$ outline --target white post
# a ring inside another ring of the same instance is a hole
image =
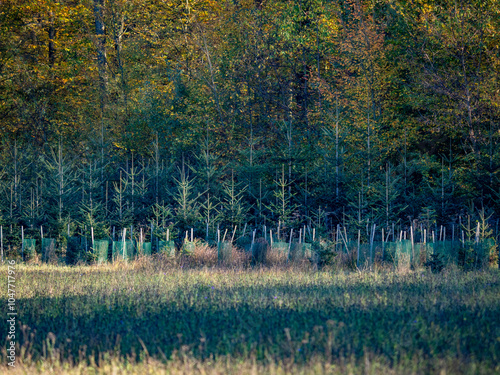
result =
[[[21,226],[21,257],[24,261],[24,228],[25,227]]]
[[[356,264],[358,269],[359,265],[359,261],[360,245],[360,229],[358,229],[358,233],[357,248],[357,262]]]
[[[290,255],[291,246],[293,233],[293,229],[292,227],[290,234],[289,244],[288,248],[288,252],[287,261]]]
[[[382,260],[384,260],[385,247],[385,243],[384,228],[382,228]]]
[[[370,269],[372,268],[373,260],[373,249],[374,237],[376,228],[376,224],[373,224],[373,227],[371,235],[370,244]]]
[[[123,229],[122,242],[122,256],[125,261],[126,244],[125,242],[126,240],[126,228]]]
[[[22,225],[21,229],[22,241],[22,258],[24,261],[24,228]]]
[[[415,257],[414,250],[414,238],[413,229],[413,225],[411,225],[410,229],[411,243],[412,250],[412,254],[413,262]]]
[[[233,243],[235,234],[237,229],[237,225],[235,225],[234,228],[231,240],[231,244]]]
[[[250,251],[252,255],[253,253],[253,247],[255,239],[256,231],[256,229],[254,229],[252,236],[252,241]]]

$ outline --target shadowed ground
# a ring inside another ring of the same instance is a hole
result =
[[[20,271],[18,299],[22,335],[18,343],[26,350],[25,357],[35,360],[57,356],[61,361],[99,359],[106,353],[112,356],[133,357],[140,361],[149,356],[163,361],[183,354],[200,361],[225,356],[243,360],[255,360],[264,363],[284,361],[298,365],[305,364],[314,358],[334,363],[345,359],[359,364],[369,355],[391,367],[399,367],[403,362],[418,359],[420,371],[435,371],[440,361],[452,360],[465,366],[475,362],[480,368],[494,370],[500,360],[500,277],[497,271],[485,273],[463,273],[451,271],[438,275],[417,272],[405,275],[389,274],[341,274],[285,269],[235,271],[222,269],[198,270],[107,268],[25,268]]]

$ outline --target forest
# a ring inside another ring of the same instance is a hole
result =
[[[380,227],[419,225],[429,229],[455,225],[482,220],[497,228],[500,211],[500,49],[500,5],[499,1],[427,0],[170,0],[3,0],[0,6],[0,224],[6,234],[17,238],[21,230],[45,231],[55,238],[93,230],[98,239],[111,235],[112,228],[168,228],[177,237],[193,227],[196,236],[214,239],[218,229],[275,227],[288,228],[314,227],[323,234],[340,224],[354,234],[374,223]]]
[[[7,324],[0,356],[0,374],[136,374],[415,375],[438,374],[475,375],[500,374],[500,0],[0,0],[0,285],[4,285],[3,314]]]

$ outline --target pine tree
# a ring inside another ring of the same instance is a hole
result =
[[[223,198],[221,204],[222,205],[221,216],[222,222],[231,228],[235,226],[241,227],[244,222],[248,220],[248,213],[249,209],[244,200],[245,194],[247,187],[242,184],[235,181],[234,172],[232,169],[231,174],[231,180],[223,183]]]
[[[191,228],[196,228],[201,218],[200,209],[201,207],[199,202],[200,194],[195,194],[194,190],[195,188],[193,181],[193,179],[190,179],[184,167],[179,169],[180,178],[178,179],[174,178],[177,185],[177,191],[173,194],[173,199],[176,204],[174,209],[177,228],[182,232]]]

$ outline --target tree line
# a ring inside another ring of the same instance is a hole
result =
[[[91,225],[104,232],[112,226],[148,225],[152,222],[181,231],[194,226],[200,235],[220,227],[272,225],[298,226],[309,224],[327,230],[340,222],[358,229],[375,222],[385,226],[417,220],[428,225],[458,223],[467,215],[477,215],[479,207],[496,220],[500,209],[499,138],[500,5],[496,1],[300,0],[61,0],[6,0],[0,4],[0,219],[3,226],[35,228],[44,223],[61,235],[69,224],[75,231]]]

